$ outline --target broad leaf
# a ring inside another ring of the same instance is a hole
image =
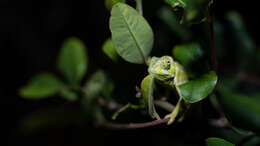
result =
[[[192,43],[188,44],[178,45],[174,47],[173,52],[174,58],[176,59],[182,64],[186,66],[190,65],[195,61],[199,59],[199,58],[203,56],[203,52],[199,44],[195,43]]]
[[[197,102],[205,98],[212,92],[216,85],[217,81],[217,74],[216,76],[215,72],[209,72],[209,73],[205,75],[199,79],[195,80],[192,80],[186,83],[179,86],[178,87],[180,91],[180,93],[183,98],[186,102],[193,103]]]
[[[219,89],[220,96],[217,98],[220,104],[220,105],[229,121],[231,122],[231,124],[237,127],[247,130],[252,131],[258,134],[260,133],[260,98],[259,94],[255,94],[256,96],[245,95],[237,93],[222,86],[223,87]]]
[[[105,0],[105,5],[108,10],[110,10],[113,6],[114,5],[119,2],[124,3],[125,3],[126,0]]]
[[[154,39],[153,36],[153,32],[151,28],[145,19],[133,8],[127,5],[122,3],[117,3],[119,4],[114,5],[111,12],[110,23],[110,28],[112,35],[112,39],[118,53],[122,58],[129,62],[134,63],[140,64],[145,63],[145,61],[151,51],[153,44]]]
[[[151,75],[147,75],[149,76],[146,76],[143,80],[141,84],[141,88],[143,97],[143,104],[147,107],[148,105],[148,110],[151,117],[154,118],[160,119],[160,118],[155,109],[154,102],[153,92],[155,87],[154,88],[155,84],[154,77]]]
[[[111,39],[108,39],[108,41],[107,39],[103,45],[102,49],[105,54],[111,59],[115,62],[117,62],[119,58],[119,57],[117,53],[114,45]]]
[[[20,89],[20,95],[25,98],[32,99],[40,99],[49,97],[59,92],[60,86],[61,86],[61,82],[57,80],[55,76],[49,73],[43,73],[34,77],[29,83],[29,84],[24,87]]]
[[[60,71],[66,78],[73,87],[77,87],[78,86],[78,82],[82,79],[85,74],[87,70],[87,58],[86,49],[83,43],[83,42],[76,38],[72,37],[72,38],[67,39],[64,43],[61,49],[58,60],[58,67]]]
[[[212,138],[207,138],[206,141],[206,146],[235,146],[235,145],[223,139],[219,138],[211,137]]]

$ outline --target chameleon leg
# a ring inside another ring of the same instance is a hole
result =
[[[169,125],[173,123],[174,122],[176,117],[177,117],[178,114],[180,109],[181,101],[183,99],[180,99],[177,104],[176,106],[172,112],[172,113],[169,114],[164,117],[166,118],[170,118],[170,119],[167,124]]]

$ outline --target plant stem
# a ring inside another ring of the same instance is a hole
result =
[[[214,28],[214,24],[213,20],[214,22],[213,13],[213,5],[214,1],[212,0],[211,0],[209,8],[210,14],[211,15],[211,19],[209,23],[210,27],[209,25],[210,29],[210,37],[211,53],[211,61],[213,66],[213,70],[217,73],[217,65],[216,50],[215,43]]]
[[[156,102],[154,102],[156,106],[157,106],[166,110],[167,111],[172,112],[175,107],[175,106],[166,101],[156,100],[154,101]]]
[[[140,15],[143,15],[143,9],[142,4],[142,0],[136,0],[136,9],[139,11]]]
[[[107,128],[116,129],[134,129],[143,128],[150,127],[162,124],[166,124],[169,120],[169,118],[165,118],[167,119],[156,120],[149,122],[141,123],[137,123],[121,124],[109,122],[108,121],[103,123],[103,126]]]

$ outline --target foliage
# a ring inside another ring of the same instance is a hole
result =
[[[213,137],[211,138],[206,139],[206,146],[235,146],[235,145],[223,139]]]
[[[20,95],[26,99],[31,99],[35,100],[49,98],[58,95],[69,101],[75,101],[80,103],[79,109],[67,113],[74,120],[68,121],[69,124],[73,123],[90,122],[97,126],[107,126],[109,121],[125,115],[127,109],[131,109],[151,118],[158,119],[149,124],[153,125],[153,122],[173,124],[184,121],[189,123],[190,115],[194,115],[199,117],[196,108],[202,109],[202,104],[212,108],[220,115],[225,115],[225,119],[221,121],[222,127],[227,127],[240,136],[236,136],[238,140],[233,140],[235,144],[239,143],[245,136],[255,136],[260,134],[260,101],[258,92],[247,89],[251,92],[240,90],[243,85],[249,85],[248,81],[241,81],[241,76],[233,77],[225,77],[224,71],[218,73],[213,69],[216,52],[211,53],[213,49],[209,44],[216,40],[211,40],[203,39],[209,36],[202,33],[206,25],[213,25],[213,20],[210,12],[210,0],[165,0],[165,5],[158,9],[158,16],[161,21],[160,24],[164,24],[171,28],[161,28],[169,30],[179,40],[174,43],[170,42],[167,52],[161,56],[157,54],[164,46],[156,46],[157,38],[157,29],[152,30],[153,24],[150,25],[143,15],[142,10],[142,0],[137,0],[136,9],[130,5],[124,0],[105,0],[105,4],[108,10],[111,10],[111,14],[109,24],[111,35],[104,43],[101,50],[113,61],[113,65],[122,64],[124,68],[117,68],[116,72],[119,74],[131,64],[142,67],[147,72],[142,75],[143,79],[133,73],[133,77],[138,78],[136,84],[136,98],[127,98],[135,95],[130,92],[125,93],[122,87],[116,83],[117,79],[110,76],[111,70],[99,69],[90,75],[86,76],[88,69],[88,54],[84,43],[76,37],[72,37],[65,40],[62,46],[59,54],[57,67],[63,78],[60,78],[50,73],[42,73],[33,77],[30,82],[19,90]],[[254,42],[245,28],[245,24],[239,14],[235,12],[229,12],[226,17],[227,27],[219,23],[214,29],[217,43],[219,66],[224,65],[222,53],[226,51],[222,46],[226,46],[227,40],[218,37],[227,35],[223,27],[231,28],[229,34],[235,42],[235,47],[237,48],[236,59],[238,70],[244,71],[248,70],[253,71],[249,64],[256,60],[249,57],[253,56],[259,56],[259,52],[255,53],[256,48]],[[31,131],[43,125],[61,124],[66,111],[62,109],[55,113],[54,111],[49,120],[44,112],[40,112],[41,114],[24,119],[23,124]],[[235,145],[223,139],[213,137],[206,139],[206,146],[225,145],[230,146]],[[200,28],[198,33],[194,32],[190,26],[195,25]],[[208,116],[206,111],[203,111],[204,120],[210,117],[218,117],[218,115],[214,116]],[[124,84],[127,84],[128,77],[125,77]],[[162,109],[170,113],[165,115]],[[117,103],[119,101],[126,104],[124,105]],[[141,126],[129,125],[124,127]],[[226,137],[223,133],[219,136]],[[125,65],[123,61],[130,63]],[[130,91],[133,89],[127,88],[126,90]],[[81,121],[76,120],[79,116]],[[209,102],[207,97],[211,97]],[[131,122],[132,118],[127,121]],[[177,19],[181,16],[181,20]],[[252,86],[256,86],[254,82]]]

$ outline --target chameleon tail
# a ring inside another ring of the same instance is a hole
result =
[[[138,109],[142,108],[142,107],[138,105],[134,105],[130,103],[129,103],[125,105],[118,110],[112,115],[112,119],[115,120],[118,116],[119,114],[130,108],[131,109]]]

